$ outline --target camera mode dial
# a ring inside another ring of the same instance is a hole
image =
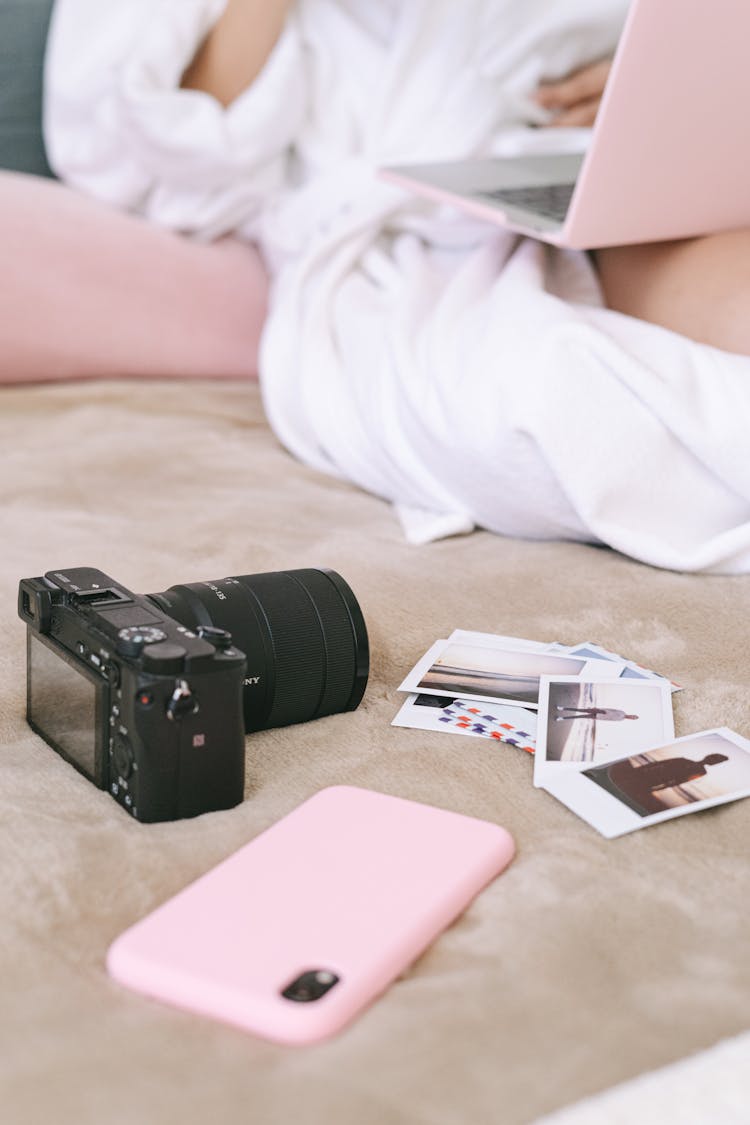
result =
[[[144,627],[133,626],[119,629],[116,647],[119,654],[128,657],[138,657],[145,645],[157,643],[166,640],[166,634],[160,629],[152,627]]]
[[[185,680],[177,679],[174,690],[167,704],[166,713],[169,720],[178,721],[197,712],[199,708],[197,699],[189,685]]]

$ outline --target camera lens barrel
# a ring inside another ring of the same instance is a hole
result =
[[[286,725],[356,708],[363,697],[369,671],[369,647],[365,623],[359,604],[345,580],[333,570],[302,569],[240,576],[171,587],[165,592],[147,595],[168,614],[193,631],[202,626],[227,630],[249,660],[243,698],[246,732]]]

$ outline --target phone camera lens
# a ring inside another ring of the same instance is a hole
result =
[[[336,974],[328,970],[319,969],[304,972],[292,981],[281,991],[281,995],[287,999],[300,1003],[307,1003],[317,1001],[329,991],[340,979]]]

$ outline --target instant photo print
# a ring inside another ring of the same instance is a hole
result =
[[[534,786],[545,786],[548,778],[556,772],[609,762],[674,739],[674,724],[670,685],[653,680],[618,679],[614,681],[590,680],[573,676],[552,678],[544,676],[540,680],[537,746],[534,774]]]
[[[492,739],[534,753],[537,719],[535,714],[521,707],[483,703],[444,696],[421,694],[410,694],[392,721],[392,725],[427,731],[447,732]]]
[[[546,675],[554,677],[573,676],[613,679],[618,676],[620,669],[618,665],[604,661],[589,661],[583,658],[507,646],[458,642],[442,639],[434,644],[401,684],[399,690],[417,693],[447,695],[475,700],[515,704],[535,710],[538,705],[540,677]]]
[[[494,648],[503,647],[532,652],[551,652],[562,650],[562,646],[555,642],[542,642],[518,637],[495,634],[485,632],[456,629],[450,634],[448,641],[452,643],[464,643]]]
[[[684,737],[625,758],[579,771],[561,771],[545,779],[545,789],[604,836],[612,838],[667,820],[750,796],[750,741],[727,728],[717,728]]]
[[[668,683],[673,692],[683,690],[681,685],[654,671],[608,650],[592,642],[586,642],[573,646],[551,645],[549,651],[565,652],[569,655],[581,656],[590,659],[598,659],[616,663],[621,665],[620,677],[624,679],[651,680]]]

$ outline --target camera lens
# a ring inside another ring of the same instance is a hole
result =
[[[287,999],[300,1003],[310,1003],[318,1000],[338,983],[340,979],[338,975],[327,970],[308,970],[296,978],[281,991],[281,995]]]
[[[167,591],[146,595],[165,612],[191,630],[204,626],[229,631],[236,646],[246,654],[248,663],[244,691],[244,715],[246,732],[295,723],[356,708],[363,697],[369,670],[369,648],[365,622],[356,598],[344,579],[332,570],[306,569],[233,577],[170,587]]]

